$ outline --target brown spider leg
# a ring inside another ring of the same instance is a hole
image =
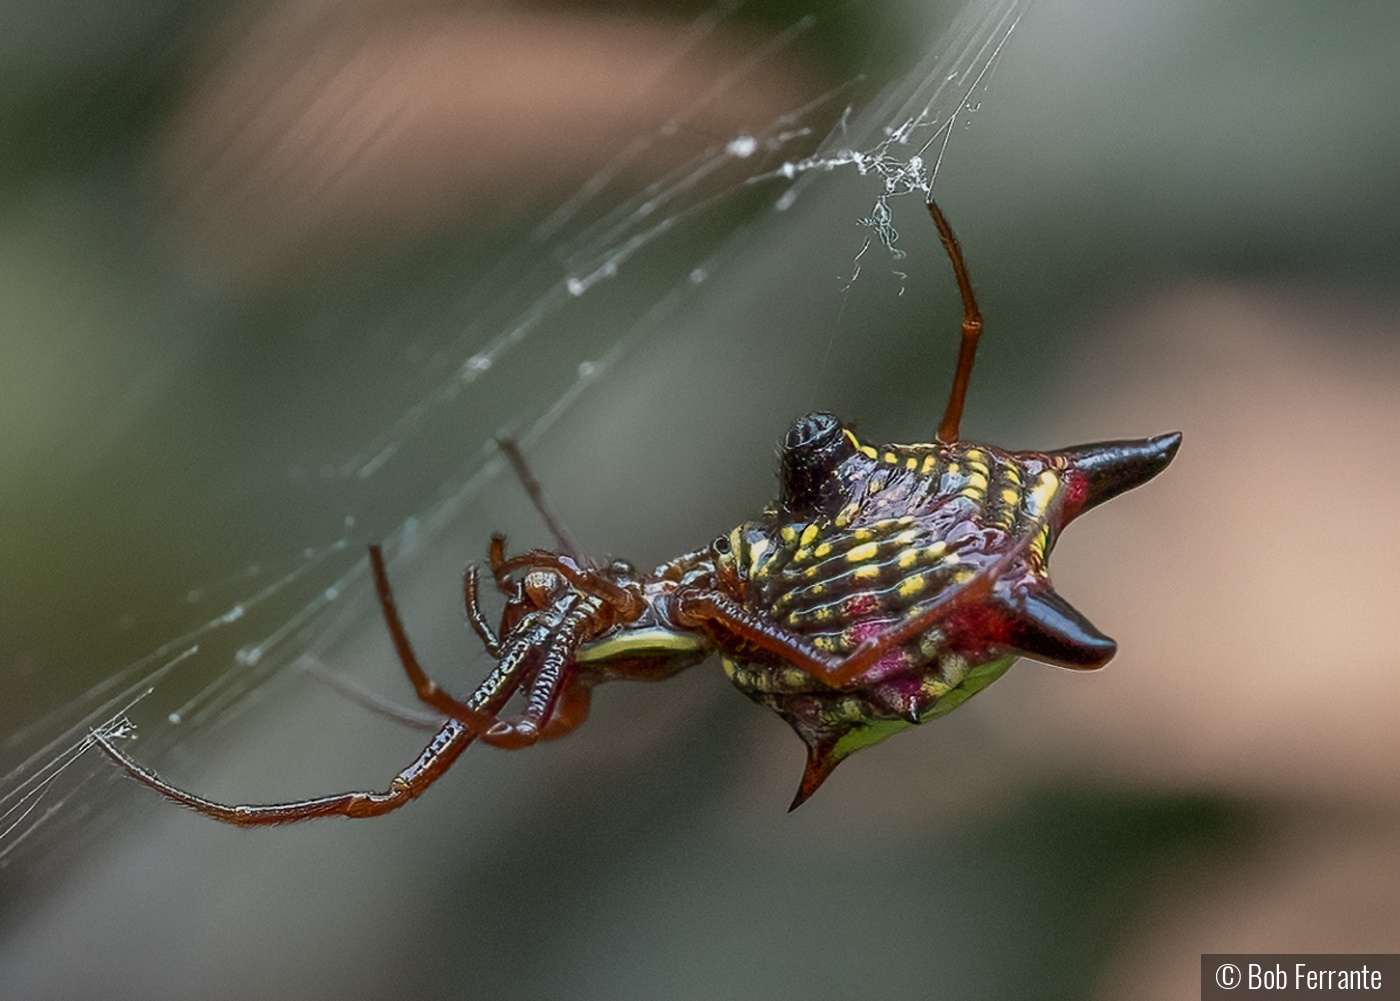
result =
[[[958,440],[961,417],[983,323],[957,237],[936,203],[930,199],[927,206],[939,233],[941,241],[951,261],[964,307],[964,314],[958,360],[947,406],[936,433],[936,441],[950,445]]]
[[[91,738],[113,761],[133,778],[174,801],[217,820],[243,827],[292,823],[320,817],[341,816],[352,818],[374,817],[396,810],[421,794],[447,771],[475,737],[473,731],[457,721],[448,719],[415,762],[400,772],[384,792],[352,792],[279,804],[253,805],[227,805],[212,801],[177,788],[133,760],[111,743],[110,738],[102,731],[94,731]]]
[[[522,681],[535,673],[539,650],[547,644],[556,631],[553,625],[536,625],[514,635],[510,648],[504,652],[501,661],[473,693],[471,701],[480,705],[488,700],[497,707],[495,712],[485,713],[471,705],[458,702],[440,692],[441,709],[446,715],[468,725],[484,716],[491,721],[490,726],[473,734],[489,745],[509,749],[528,745],[499,737],[514,733],[512,721],[502,719],[495,714],[507,699],[495,700],[495,694],[501,691],[511,695],[518,690]],[[472,721],[458,719],[459,713],[471,715]]]
[[[550,717],[569,675],[567,673],[579,644],[579,637],[585,624],[597,611],[582,602],[579,607],[567,614],[562,620],[554,642],[545,651],[526,699],[526,709],[522,718],[538,734],[544,720]]]
[[[446,715],[465,724],[478,733],[485,732],[498,722],[494,714],[482,711],[459,701],[441,689],[423,670],[416,657],[399,616],[385,569],[381,547],[372,544],[369,548],[369,559],[377,593],[386,624],[402,666],[409,678],[419,699]]]
[[[840,664],[818,650],[805,637],[773,624],[749,611],[732,598],[718,591],[679,589],[672,597],[672,606],[669,617],[683,628],[696,629],[715,623],[745,642],[774,654],[787,663],[822,679]]]
[[[534,476],[515,439],[504,431],[496,436],[497,445],[510,462],[528,497],[563,551],[581,566],[589,566],[589,561],[577,539],[557,515],[538,481]]]
[[[580,569],[556,554],[541,550],[533,550],[502,561],[498,566],[493,566],[493,573],[508,574],[516,569],[529,568],[533,569],[546,568],[554,570],[585,593],[607,602],[630,619],[640,615],[644,608],[644,600],[639,596],[603,577],[595,571]]]
[[[888,650],[907,642],[932,628],[954,611],[959,604],[982,597],[989,593],[1014,561],[1023,555],[1041,531],[1046,521],[1042,518],[1007,552],[963,582],[943,592],[916,616],[866,639],[833,668],[817,673],[820,679],[834,688],[842,687],[872,667]]]
[[[92,739],[127,775],[176,802],[219,821],[245,827],[293,823],[326,816],[373,817],[392,812],[417,797],[442,776],[477,736],[477,728],[455,718],[448,718],[415,761],[397,775],[384,792],[359,791],[277,804],[249,804],[229,805],[206,799],[172,785],[118,749],[104,731],[93,731]],[[507,703],[519,686],[527,654],[537,648],[534,638],[517,648],[525,652],[502,662],[472,694],[473,705],[462,704],[440,692],[419,667],[397,613],[379,547],[371,547],[370,557],[378,595],[395,645],[416,689],[424,681],[440,694],[445,706],[451,705],[450,717],[460,710],[475,720],[497,721],[496,713]]]
[[[464,570],[463,577],[464,604],[468,622],[481,641],[488,654],[494,659],[500,660],[502,654],[500,641],[481,610],[479,599],[477,567],[469,564]]]
[[[598,610],[585,602],[578,605],[562,616],[550,639],[534,675],[526,700],[525,712],[513,719],[501,720],[480,736],[484,743],[503,749],[517,749],[533,745],[540,739],[545,720],[549,719],[565,685],[569,679],[568,669],[578,646],[581,627]]]
[[[539,733],[539,740],[552,740],[572,731],[588,719],[593,688],[593,681],[583,678],[578,672],[567,676],[553,711]]]
[[[323,816],[372,817],[393,811],[420,795],[449,769],[476,736],[474,731],[456,719],[447,720],[413,763],[399,773],[385,792],[352,792],[279,804],[255,805],[226,805],[200,797],[172,785],[119,750],[102,731],[94,731],[91,738],[130,776],[173,800],[220,821],[246,827],[297,822]],[[514,695],[520,679],[519,671],[497,669],[474,691],[472,711],[493,717]]]
[[[499,533],[492,533],[488,551],[488,565],[499,592],[509,597],[513,594],[513,588],[509,579],[509,569],[504,567],[506,560],[505,551],[506,537]]]
[[[440,688],[421,668],[398,615],[379,546],[370,546],[371,565],[386,622],[403,666],[420,699],[450,718],[467,725],[487,744],[500,748],[513,749],[534,743],[535,737],[521,740],[529,728],[520,728],[520,721],[503,721],[494,713],[484,712],[451,696]],[[493,692],[504,690],[514,692],[527,672],[534,654],[559,632],[557,626],[538,625],[523,635],[513,635],[510,650],[504,652],[499,664],[473,694],[472,701],[482,702]]]
[[[493,533],[488,554],[488,565],[500,591],[509,596],[514,593],[509,577],[514,570],[547,568],[555,571],[586,593],[601,598],[630,618],[635,618],[643,609],[642,599],[590,569],[581,569],[573,560],[548,551],[536,549],[511,557],[504,556],[505,536]]]
[[[295,664],[335,691],[366,709],[394,721],[413,728],[433,732],[439,730],[443,722],[442,714],[430,714],[425,711],[406,707],[383,697],[308,654],[298,658]]]

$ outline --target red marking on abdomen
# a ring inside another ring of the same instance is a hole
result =
[[[842,602],[841,609],[843,614],[852,619],[871,614],[880,610],[880,601],[876,595],[869,593],[862,593],[847,598]]]

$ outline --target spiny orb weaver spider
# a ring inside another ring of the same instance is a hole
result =
[[[513,445],[506,449],[562,549],[506,556],[504,536],[493,536],[486,566],[506,601],[498,629],[493,631],[480,605],[476,567],[463,574],[467,620],[498,665],[464,702],[443,691],[422,670],[399,618],[379,546],[370,546],[370,564],[388,631],[419,699],[447,717],[422,753],[381,792],[354,792],[275,805],[224,805],[181,791],[131,759],[101,730],[92,737],[127,773],[173,800],[221,821],[246,826],[294,822],[322,816],[373,817],[402,807],[442,776],[473,740],[510,749],[561,736],[585,721],[593,687],[606,680],[662,680],[717,653],[735,687],[784,718],[808,746],[807,764],[792,809],[806,801],[842,759],[907,727],[944,715],[1004,674],[1019,655],[1070,668],[1097,669],[1113,657],[1117,646],[1055,592],[1048,576],[1048,557],[1060,532],[1074,517],[1154,477],[1173,460],[1181,434],[1083,445],[1051,452],[1012,452],[959,439],[959,425],[982,322],[957,239],[936,204],[927,205],[952,264],[964,306],[959,357],[948,405],[933,443],[871,447],[831,414],[813,413],[797,419],[781,444],[778,499],[760,517],[645,574],[622,560],[595,566],[554,519]],[[501,713],[518,693],[523,711],[507,718]]]

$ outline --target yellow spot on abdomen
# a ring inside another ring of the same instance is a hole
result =
[[[1058,490],[1060,480],[1052,471],[1044,471],[1037,479],[1028,496],[1026,506],[1027,514],[1033,518],[1038,517],[1048,509],[1049,504]]]
[[[1050,527],[1048,524],[1043,526],[1032,543],[1030,549],[1037,559],[1043,560],[1049,545],[1050,539]]]
[[[781,684],[788,688],[800,688],[805,686],[808,682],[808,676],[803,672],[794,668],[789,668],[782,670],[779,679]]]
[[[873,542],[869,542],[864,544],[855,546],[845,554],[845,559],[849,562],[855,563],[865,561],[875,556],[878,552],[879,546]]]

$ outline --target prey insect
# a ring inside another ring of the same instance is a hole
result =
[[[960,439],[961,414],[983,322],[958,241],[936,203],[927,205],[954,270],[964,309],[959,357],[949,401],[932,443],[872,446],[830,413],[799,417],[782,441],[777,500],[759,515],[705,546],[643,573],[623,560],[595,565],[553,516],[518,453],[507,450],[528,492],[554,532],[561,550],[507,555],[503,536],[493,536],[485,566],[505,601],[497,629],[482,609],[477,567],[463,574],[466,618],[497,665],[464,701],[445,692],[423,671],[400,619],[379,547],[370,547],[370,565],[387,628],[418,698],[446,718],[423,752],[381,792],[353,792],[274,805],[223,805],[181,790],[133,760],[101,731],[93,738],[128,774],[173,800],[222,821],[244,826],[294,822],[322,816],[373,817],[399,808],[431,787],[474,740],[509,750],[564,735],[586,719],[594,686],[612,680],[660,680],[717,654],[734,686],[787,721],[807,746],[807,763],[792,808],[804,802],[845,758],[900,731],[946,714],[997,679],[1021,656],[1074,669],[1097,669],[1114,655],[1117,645],[1055,592],[1048,574],[1049,555],[1065,525],[1086,511],[1152,478],[1172,462],[1181,434],[1082,445],[1048,452],[1007,450]]]

